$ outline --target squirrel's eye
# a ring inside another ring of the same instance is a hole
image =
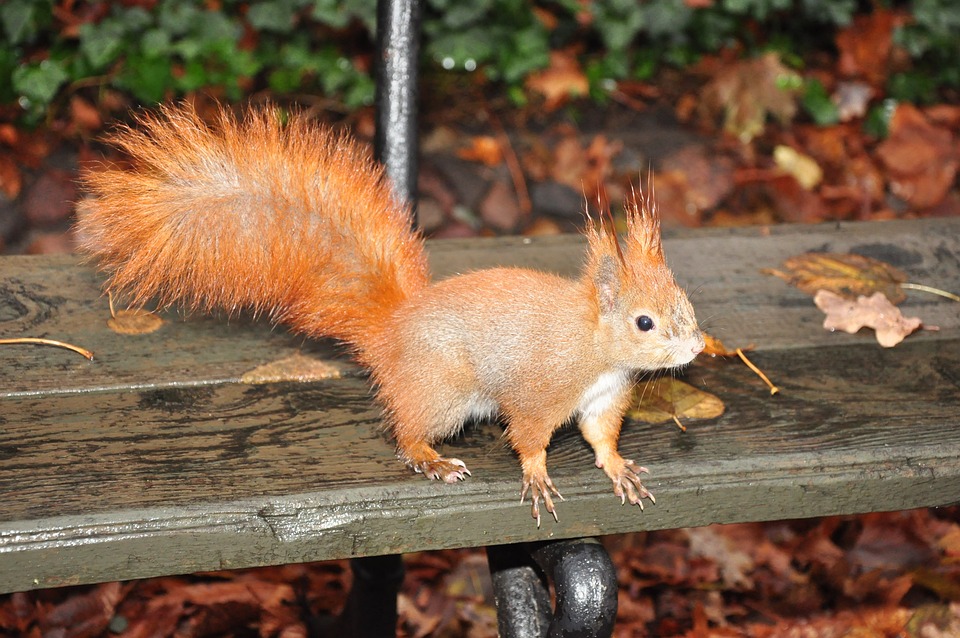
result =
[[[649,316],[645,315],[640,315],[636,320],[636,324],[639,330],[646,332],[652,330],[654,327],[654,322]]]

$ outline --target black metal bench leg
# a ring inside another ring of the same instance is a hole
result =
[[[377,63],[376,120],[375,156],[384,166],[397,200],[414,204],[416,192],[417,154],[417,86],[420,31],[420,0],[378,0],[377,15],[377,49],[379,56]],[[399,555],[352,559],[353,584],[344,610],[334,623],[335,635],[359,638],[391,638],[396,635],[397,597],[404,575],[402,559]]]
[[[344,608],[334,624],[334,630],[325,635],[341,637],[362,638],[394,638],[396,634],[397,612],[397,596],[404,577],[404,566],[400,555],[381,556],[353,559],[351,565],[353,576],[353,583]]]
[[[496,604],[499,635],[503,638],[540,638],[547,635],[552,617],[551,602],[546,577],[531,555],[526,544],[488,546],[487,553]]]
[[[617,584],[615,568],[606,551],[596,539],[577,539],[524,545],[488,547],[488,553],[498,613],[498,628],[503,638],[539,638],[543,637],[594,638],[612,635],[617,611]],[[549,594],[544,576],[553,583],[556,596],[556,607],[551,617],[549,609]]]

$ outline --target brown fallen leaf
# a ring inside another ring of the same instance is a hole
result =
[[[890,173],[890,191],[916,208],[928,208],[940,203],[951,189],[960,168],[960,155],[957,151],[957,140],[949,129],[931,124],[921,111],[911,105],[904,103],[897,106],[890,123],[889,136],[876,148],[876,155]]]
[[[561,106],[572,97],[578,97],[586,95],[589,90],[589,82],[574,54],[569,52],[555,50],[550,53],[550,63],[548,68],[531,74],[527,77],[525,85],[528,90],[544,96],[545,100],[544,107],[546,111],[551,112]]]
[[[705,343],[705,347],[701,354],[717,357],[728,357],[737,356],[737,350],[746,351],[752,350],[755,346],[751,344],[745,347],[732,350],[727,347],[721,340],[706,333],[703,333]]]
[[[686,431],[679,418],[707,419],[719,417],[724,413],[725,407],[721,399],[712,394],[698,389],[682,381],[669,377],[662,377],[647,383],[638,384],[634,392],[634,403],[627,413],[629,418],[655,424],[673,420],[683,431]]]
[[[107,629],[118,604],[125,594],[126,587],[121,582],[110,582],[98,585],[86,593],[66,600],[49,611],[40,621],[40,628],[44,636],[64,635],[81,637],[102,635]]]
[[[838,69],[841,75],[848,77],[863,77],[874,85],[882,85],[887,76],[889,60],[893,44],[893,31],[903,19],[890,11],[877,6],[875,11],[865,14],[857,15],[849,26],[839,31],[836,36],[836,44],[839,54]]]
[[[492,136],[476,136],[471,139],[469,146],[462,148],[457,151],[457,156],[462,159],[469,161],[478,162],[488,166],[497,166],[503,162],[503,157],[500,144],[496,137]]]
[[[783,262],[784,271],[773,269],[765,269],[761,272],[778,277],[790,284],[809,294],[815,294],[820,290],[828,290],[844,297],[849,298],[881,292],[893,303],[898,303],[906,297],[901,285],[907,281],[907,275],[898,269],[882,261],[856,254],[824,253],[806,253],[789,258]]]
[[[806,253],[786,259],[783,264],[784,271],[773,269],[761,269],[762,273],[775,276],[809,294],[814,294],[820,290],[829,290],[849,299],[854,299],[861,294],[867,296],[880,291],[895,305],[906,298],[905,289],[917,290],[960,302],[960,295],[922,284],[907,281],[907,275],[893,266],[882,261],[861,255],[844,253]]]
[[[873,328],[876,332],[876,338],[882,347],[892,347],[899,343],[907,336],[922,326],[922,322],[918,317],[905,318],[897,307],[892,304],[880,291],[868,297],[861,295],[854,302],[828,290],[821,290],[815,294],[814,301],[818,308],[825,312],[824,328],[831,331],[842,330],[850,334],[854,334],[864,327]]]
[[[22,174],[18,165],[13,157],[8,153],[2,153],[0,156],[0,191],[10,200],[16,199],[20,193],[23,183]]]

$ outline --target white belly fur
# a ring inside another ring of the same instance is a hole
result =
[[[594,383],[585,390],[579,401],[577,411],[584,417],[595,417],[610,409],[627,385],[631,383],[631,377],[629,373],[618,371],[614,371],[601,374]]]
[[[499,410],[499,404],[493,399],[479,393],[475,393],[470,396],[466,402],[464,420],[471,420],[482,421],[492,418],[498,414]]]

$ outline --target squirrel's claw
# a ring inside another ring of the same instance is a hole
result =
[[[547,512],[553,515],[554,519],[558,522],[558,518],[552,496],[553,494],[562,501],[564,500],[562,496],[546,474],[540,476],[524,477],[521,492],[521,497],[520,502],[523,503],[528,492],[530,492],[532,504],[532,515],[539,529],[541,521],[540,508],[540,500],[542,499]]]
[[[655,504],[656,500],[652,493],[642,484],[639,475],[649,473],[647,468],[636,465],[632,460],[624,460],[623,466],[619,473],[612,477],[615,495],[621,498],[621,503],[625,504],[628,500],[632,505],[638,505],[642,511],[644,509],[642,499],[646,498]]]
[[[465,476],[473,476],[467,468],[464,462],[459,459],[439,457],[433,460],[423,461],[419,463],[412,464],[413,469],[418,473],[422,473],[430,479],[436,479],[448,483],[452,483],[465,480]]]

